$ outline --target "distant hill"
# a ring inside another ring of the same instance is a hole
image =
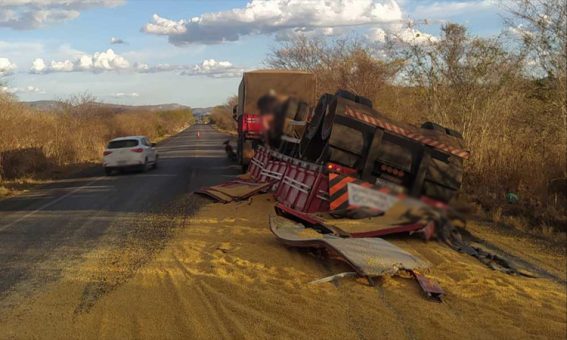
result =
[[[163,111],[184,109],[188,109],[191,107],[174,103],[172,104],[146,105],[137,106],[127,105],[123,105],[107,103],[97,103],[102,107],[114,109],[117,111],[142,110],[147,111]],[[58,101],[42,100],[44,101],[40,101],[22,102],[26,105],[40,111],[51,111],[57,109],[60,104]]]
[[[42,111],[51,111],[57,108],[59,104],[59,102],[55,101],[43,100],[43,101],[23,102],[22,103],[37,110]]]
[[[192,110],[194,115],[197,116],[201,116],[209,114],[213,107],[208,107],[204,108],[193,108]]]

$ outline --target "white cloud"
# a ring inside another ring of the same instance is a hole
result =
[[[184,69],[188,66],[184,65],[159,64],[151,66],[147,64],[143,63],[137,63],[134,65],[134,69],[136,72],[143,73],[155,73],[160,72],[179,71]]]
[[[429,42],[433,42],[438,41],[437,37],[427,33],[421,31],[415,28],[411,27],[407,27],[402,29],[396,33],[394,33],[396,38],[404,42],[420,44]]]
[[[298,27],[296,28],[288,29],[277,32],[275,36],[276,40],[281,41],[285,41],[292,40],[296,37],[301,35],[309,38],[320,37],[326,37],[335,36],[339,35],[348,31],[345,27],[332,27],[312,28]]]
[[[386,42],[388,35],[384,29],[379,27],[376,27],[369,30],[366,35],[367,38],[372,41],[382,43]]]
[[[116,37],[112,37],[110,41],[110,44],[126,44],[126,43],[123,39]]]
[[[12,87],[2,86],[4,87],[0,87],[0,92],[11,94],[28,93],[45,94],[46,92],[37,87],[33,86],[17,87]]]
[[[112,97],[117,98],[135,98],[140,96],[139,93],[135,92],[128,93],[122,92],[119,92],[112,94]]]
[[[41,58],[35,58],[30,69],[30,73],[35,74],[43,74],[63,72],[92,72],[96,73],[108,71],[125,71],[141,73],[179,72],[180,75],[195,76],[204,76],[216,78],[222,78],[237,77],[241,76],[244,69],[240,67],[235,66],[228,61],[218,61],[214,59],[206,59],[202,62],[198,64],[163,64],[151,65],[144,63],[131,63],[123,57],[115,53],[111,48],[104,52],[97,52],[92,55],[82,53],[73,60],[52,61],[48,62]]]
[[[21,30],[34,29],[69,20],[79,17],[81,10],[99,7],[112,7],[123,4],[126,0],[2,0],[0,3],[0,27],[8,27]]]
[[[402,20],[402,12],[397,2],[393,0],[250,0],[245,7],[220,12],[208,13],[186,20],[173,20],[154,15],[153,21],[145,25],[142,29],[145,33],[160,35],[167,35],[170,42],[176,45],[182,45],[194,43],[212,44],[227,41],[235,41],[246,35],[266,34],[295,31],[309,32],[315,30],[328,30],[365,25],[373,25],[394,22]]]
[[[130,65],[128,61],[124,58],[114,53],[113,49],[109,49],[105,52],[98,52],[93,55],[92,60],[92,66],[95,70],[103,70],[124,69],[128,68]],[[87,65],[87,68],[91,67],[90,65]],[[88,64],[88,57],[87,60],[86,64]]]
[[[74,72],[85,71],[98,72],[130,69],[130,62],[121,56],[116,54],[111,48],[106,51],[102,52],[97,52],[92,55],[83,54],[73,60],[53,61],[46,63],[44,59],[38,58],[33,61],[30,72],[37,74],[59,72]]]
[[[17,68],[16,64],[15,64],[8,59],[9,58],[2,58],[4,57],[0,58],[0,76],[10,74]]]
[[[152,66],[142,63],[138,63],[134,65],[134,70],[140,73],[154,73],[163,72],[180,71],[179,75],[194,76],[204,76],[216,78],[225,78],[240,77],[244,71],[244,68],[238,67],[227,61],[217,61],[214,59],[207,59],[200,63],[193,65],[183,65],[161,64]]]
[[[478,1],[432,2],[427,2],[423,4],[416,6],[412,12],[412,16],[420,18],[445,18],[456,15],[469,13],[482,10],[493,9],[498,6],[498,0],[480,0]]]
[[[438,41],[438,37],[421,31],[414,27],[401,24],[392,24],[383,28],[377,27],[370,29],[366,36],[369,40],[380,43],[385,43],[386,41],[410,43],[413,44],[420,44]]]
[[[520,25],[508,27],[507,31],[514,36],[518,38],[526,38],[531,37],[535,34],[533,32],[527,29],[521,24]]]
[[[102,6],[109,7],[119,5],[125,2],[124,0],[2,0],[1,5],[6,7],[27,6],[43,7],[56,6],[68,7],[77,8],[81,9],[96,6]]]
[[[144,32],[159,35],[172,35],[185,33],[187,31],[186,24],[187,22],[184,20],[175,21],[167,19],[161,17],[157,14],[152,15],[153,22],[146,24],[142,29]]]
[[[46,65],[44,60],[40,58],[38,58],[34,60],[32,64],[31,71],[33,73],[44,73],[46,70],[47,72],[47,65]]]
[[[234,67],[229,61],[217,61],[213,59],[206,59],[200,64],[194,65],[192,69],[185,70],[180,73],[183,75],[187,75],[191,76],[204,75],[209,77],[218,78],[228,78],[237,77],[241,76],[245,69]]]

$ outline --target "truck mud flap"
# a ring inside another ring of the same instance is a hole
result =
[[[267,182],[263,182],[259,183],[250,181],[237,180],[233,180],[222,184],[203,188],[202,188],[194,192],[206,196],[218,202],[225,203],[236,201],[244,200],[254,195],[268,191],[272,187],[273,183]]]

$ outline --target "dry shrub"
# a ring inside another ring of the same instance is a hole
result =
[[[333,93],[338,89],[345,89],[367,97],[377,102],[380,92],[399,71],[402,65],[398,60],[388,61],[374,57],[380,51],[361,40],[352,38],[330,40],[319,38],[311,39],[300,35],[291,40],[283,42],[269,54],[266,61],[269,66],[276,69],[299,70],[313,72],[317,78],[317,94]]]
[[[469,36],[464,26],[449,24],[443,27],[441,40],[426,44],[406,46],[401,52],[407,66],[403,69],[408,83],[414,86],[414,93],[408,98],[416,103],[414,112],[421,119],[429,119],[449,127],[462,131],[468,146],[472,151],[472,157],[466,164],[467,173],[464,184],[464,190],[478,198],[482,205],[490,209],[504,208],[504,213],[529,216],[534,224],[547,223],[562,224],[565,220],[566,211],[558,212],[554,207],[547,207],[548,182],[554,178],[565,176],[566,156],[565,132],[562,128],[561,111],[552,107],[555,77],[534,77],[529,71],[523,50],[507,49],[506,42],[500,38],[488,39]],[[505,198],[507,192],[517,192],[522,200],[519,204],[507,205]]]
[[[237,127],[236,122],[233,117],[233,107],[237,104],[238,100],[238,96],[234,96],[229,98],[225,104],[214,107],[211,113],[210,119],[212,123],[216,125],[220,129],[226,131],[236,131]]]
[[[193,118],[191,110],[180,110],[159,112],[141,111],[131,111],[117,112],[96,102],[92,97],[84,95],[59,104],[57,109],[51,112],[37,112],[7,96],[0,94],[0,179],[14,179],[22,177],[30,177],[54,168],[73,164],[100,161],[101,154],[107,141],[118,136],[131,135],[145,135],[152,139],[159,138],[177,132],[191,123]]]

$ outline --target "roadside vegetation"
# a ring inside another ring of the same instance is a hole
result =
[[[450,23],[443,25],[440,37],[433,37],[418,33],[417,27],[408,27],[414,34],[413,38],[390,36],[384,43],[371,44],[364,38],[330,39],[299,36],[276,46],[267,57],[266,63],[269,68],[312,71],[317,77],[317,94],[333,93],[338,89],[345,89],[371,99],[377,110],[394,119],[418,125],[426,121],[433,121],[462,132],[472,156],[465,164],[466,168],[462,197],[475,211],[504,224],[525,228],[529,226],[547,230],[552,226],[567,231],[567,206],[560,198],[565,189],[560,183],[567,175],[567,8],[562,0],[518,0],[508,10],[505,31],[496,37],[486,38],[471,35],[465,26]],[[215,121],[224,128],[231,127],[233,97],[227,104],[216,109]]]
[[[235,105],[237,105],[238,100],[238,96],[232,96],[227,99],[225,104],[214,107],[211,112],[210,119],[211,123],[215,124],[219,130],[229,132],[235,132],[237,128],[237,124],[233,117],[233,109]]]
[[[18,102],[13,97],[0,93],[0,195],[9,193],[8,187],[16,187],[23,182],[34,182],[38,179],[49,179],[55,174],[82,165],[100,162],[106,142],[115,137],[127,135],[145,135],[154,140],[158,140],[187,126],[193,119],[191,110],[164,111],[160,112],[132,110],[117,112],[96,102],[95,98],[85,95],[61,102],[54,110],[47,112],[38,111]]]

